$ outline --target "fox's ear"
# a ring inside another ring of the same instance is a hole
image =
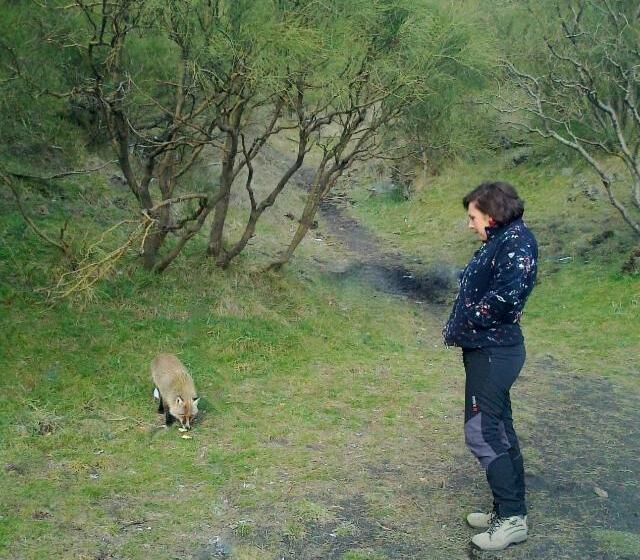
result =
[[[193,398],[193,402],[196,406],[199,403],[200,399],[200,397],[195,397]]]
[[[184,403],[182,397],[178,396],[176,399],[176,403],[178,406],[182,406]]]

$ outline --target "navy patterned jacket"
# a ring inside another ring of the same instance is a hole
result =
[[[474,255],[460,276],[460,288],[449,319],[443,331],[445,344],[468,348],[515,345],[524,341],[519,323],[526,300],[533,288],[536,279],[538,251],[535,238],[520,218],[506,224],[487,228],[487,239]]]

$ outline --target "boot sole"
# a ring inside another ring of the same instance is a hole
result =
[[[489,527],[489,525],[474,525],[470,523],[467,520],[467,525],[472,528],[474,529],[487,530]]]
[[[501,551],[504,550],[513,545],[518,545],[523,543],[526,542],[528,537],[526,537],[520,540],[514,541],[513,541],[505,546],[506,547],[498,548],[483,548],[477,545],[472,541],[471,542],[473,549],[491,552]]]

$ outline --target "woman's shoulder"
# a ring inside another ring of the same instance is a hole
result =
[[[518,218],[507,225],[502,232],[501,237],[505,240],[516,240],[522,238],[535,238],[533,233],[522,219],[523,218]]]
[[[526,225],[522,219],[516,219],[504,231],[500,239],[500,250],[514,250],[537,253],[537,242],[534,235]]]

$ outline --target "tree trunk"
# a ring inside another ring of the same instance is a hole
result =
[[[254,236],[257,223],[262,212],[252,211],[242,236],[234,246],[223,254],[219,256],[216,262],[221,268],[226,269],[229,265],[232,259],[236,257],[246,246],[250,239]]]
[[[222,268],[227,268],[231,260],[237,256],[246,246],[250,239],[254,236],[257,223],[262,214],[265,210],[273,205],[277,197],[285,187],[293,175],[299,170],[303,163],[306,153],[306,147],[308,134],[305,133],[300,135],[300,139],[297,158],[284,174],[276,186],[267,198],[266,198],[256,207],[252,199],[252,203],[253,207],[243,234],[236,244],[224,255],[224,259],[219,263]],[[248,180],[249,185],[251,182],[252,171],[250,167],[250,176]]]
[[[143,246],[143,267],[147,270],[154,270],[157,262],[160,249],[164,243],[167,235],[168,229],[171,224],[171,210],[169,204],[158,209],[156,218],[157,222],[157,226],[152,230],[145,240]]]
[[[340,151],[327,152],[319,165],[312,182],[299,225],[292,240],[289,245],[276,261],[267,267],[267,270],[279,270],[282,266],[288,262],[300,243],[304,238],[312,225],[316,214],[321,202],[328,194],[334,186],[339,178],[352,161],[351,158],[333,164],[327,169],[331,159],[339,159]]]
[[[189,240],[199,232],[211,210],[205,209],[195,224],[191,224],[186,227],[182,236],[174,248],[155,266],[154,271],[159,274],[163,272],[175,259]]]
[[[238,133],[242,111],[240,107],[234,111],[233,122],[227,129],[227,136],[225,142],[225,151],[220,181],[220,193],[221,197],[215,208],[214,217],[210,233],[210,237],[207,250],[207,254],[215,258],[217,263],[223,262],[224,258],[223,236],[225,223],[229,205],[231,189],[234,178],[234,165],[238,150],[239,139]]]
[[[148,270],[154,270],[157,263],[160,250],[164,243],[172,221],[171,209],[171,205],[164,205],[159,208],[155,217],[157,225],[150,233],[145,240],[143,247],[143,267]],[[174,154],[169,151],[164,154],[161,164],[158,167],[157,178],[162,200],[166,200],[171,199],[173,193],[174,183],[174,171],[173,160]]]
[[[295,251],[308,232],[312,225],[319,206],[322,199],[322,193],[324,189],[324,184],[315,183],[310,190],[300,221],[293,238],[288,246],[278,258],[278,259],[268,266],[268,270],[279,270],[283,265],[287,264]]]
[[[209,242],[207,250],[207,254],[212,257],[217,261],[223,257],[223,234],[226,217],[228,210],[230,195],[230,185],[225,186],[221,185],[221,190],[222,196],[215,208],[213,221],[211,229]]]

